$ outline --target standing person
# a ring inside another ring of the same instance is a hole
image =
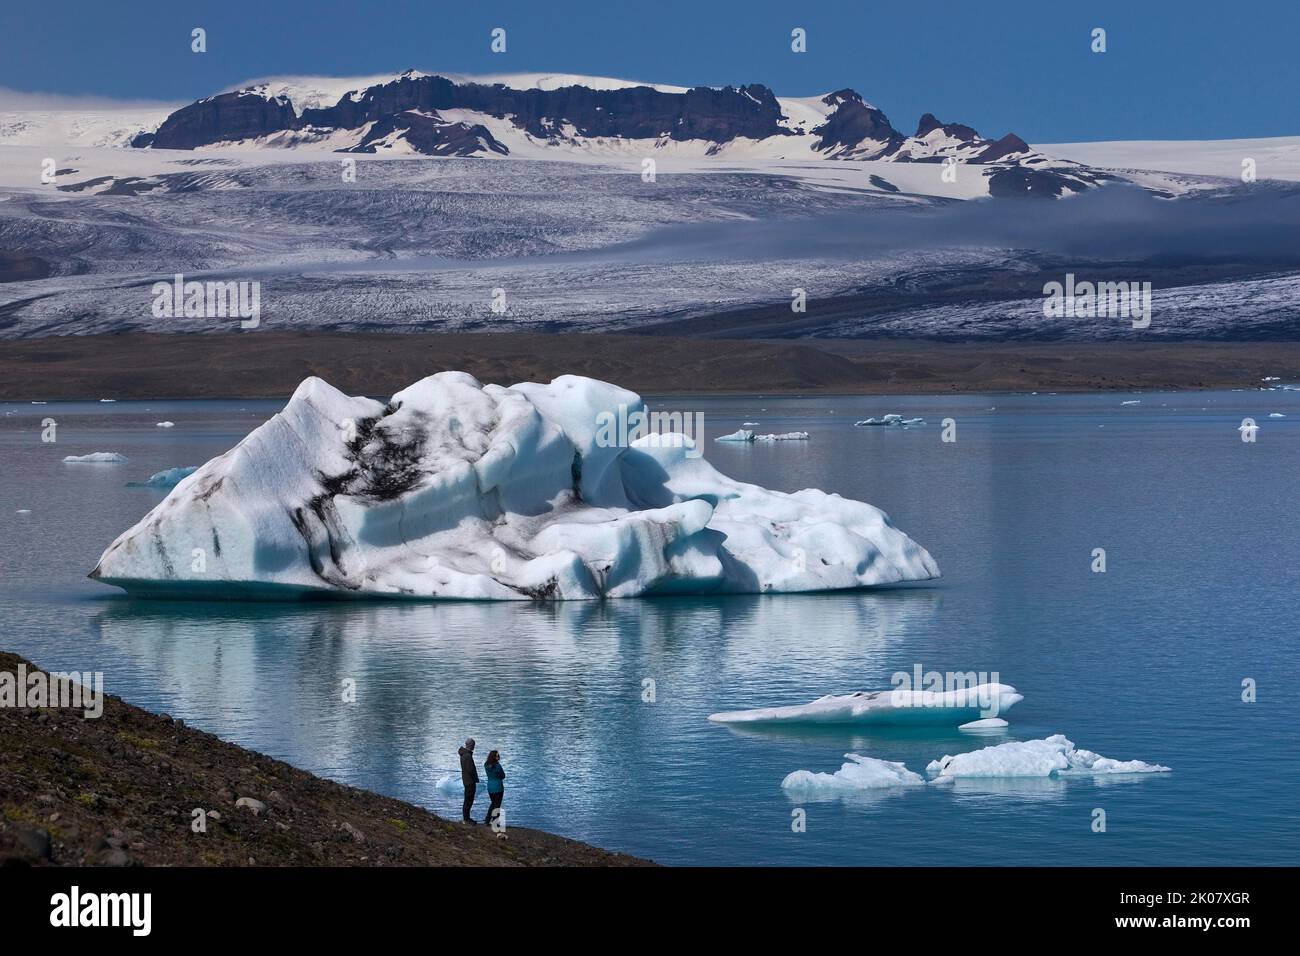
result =
[[[468,738],[458,752],[460,760],[462,779],[464,787],[463,822],[476,824],[471,815],[471,810],[479,780],[473,757],[475,742],[474,738]]]
[[[503,800],[505,771],[501,765],[498,750],[491,750],[485,762],[484,767],[487,778],[487,789],[490,801],[489,808],[484,823],[491,826],[494,814],[498,814]]]

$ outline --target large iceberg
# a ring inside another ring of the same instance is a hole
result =
[[[986,683],[948,691],[920,691],[899,689],[824,696],[807,704],[716,713],[709,716],[708,720],[719,723],[771,725],[792,724],[960,725],[983,718],[991,718],[1024,699],[1013,686],[998,683]]]
[[[940,572],[930,555],[872,506],[813,489],[789,494],[731,480],[703,461],[690,438],[652,434],[611,437],[611,422],[626,422],[645,407],[635,393],[592,379],[565,375],[548,384],[483,385],[465,372],[444,372],[423,379],[384,402],[345,395],[318,378],[305,379],[282,411],[223,454],[182,480],[160,504],[107,547],[90,577],[140,595],[409,597],[479,599],[587,599],[673,593],[793,592],[853,588],[935,578]]]

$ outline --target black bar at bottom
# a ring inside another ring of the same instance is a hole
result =
[[[628,940],[665,931],[664,920],[690,919],[702,938],[752,925],[804,937],[810,944],[862,930],[873,940],[958,939],[971,932],[1047,933],[1042,939],[1072,939],[1102,931],[1139,936],[1196,934],[1229,943],[1237,933],[1286,927],[1293,913],[1283,914],[1296,882],[1296,869],[1160,868],[725,869],[669,868],[612,870],[574,869],[135,869],[17,868],[0,870],[0,898],[8,942],[32,935],[141,938],[148,913],[148,938],[203,943],[287,940],[335,945],[347,937],[372,938],[375,932],[423,934],[436,927],[500,933],[499,940],[583,936],[624,927]],[[84,922],[111,922],[116,914],[117,926],[84,926]]]

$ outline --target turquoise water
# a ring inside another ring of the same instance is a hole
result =
[[[460,797],[435,788],[465,735],[504,754],[508,820],[677,864],[1276,864],[1297,862],[1299,537],[1300,392],[1215,393],[1130,395],[674,399],[657,407],[704,412],[710,438],[756,420],[760,431],[810,431],[811,441],[750,446],[709,443],[708,458],[728,475],[787,490],[815,486],[878,504],[935,556],[945,576],[932,584],[876,592],[573,604],[242,604],[132,601],[85,578],[104,546],[163,496],[124,485],[171,466],[198,464],[228,448],[279,406],[252,402],[130,402],[0,406],[0,644],[53,669],[103,670],[107,690],[298,766],[455,815]],[[738,732],[706,721],[712,711],[805,702],[826,693],[887,688],[893,672],[923,669],[994,672],[1025,695],[1004,738],[976,738],[942,728]],[[793,769],[835,771],[848,751],[904,762],[918,773],[936,756],[1056,733],[1107,756],[1168,764],[1170,775],[1011,782],[872,791],[854,799],[792,802],[780,782]],[[852,427],[853,420],[891,412],[924,416],[930,424],[909,430]],[[64,465],[63,456],[98,451],[125,453],[127,465]],[[1247,415],[1262,425],[1256,444],[1243,444],[1236,428]],[[39,441],[44,417],[58,421],[58,443]],[[940,419],[957,420],[957,442],[940,442]],[[1107,550],[1107,573],[1091,572],[1093,548]],[[1258,683],[1258,702],[1240,701],[1245,678]],[[806,810],[807,832],[792,832],[792,810]],[[1107,832],[1091,831],[1094,808],[1106,810]],[[346,679],[356,681],[356,703],[341,700]],[[655,702],[643,701],[644,680],[654,680]]]

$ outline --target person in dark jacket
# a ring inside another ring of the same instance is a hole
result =
[[[490,803],[484,823],[491,826],[494,815],[499,815],[504,793],[504,786],[505,772],[500,762],[500,756],[498,750],[492,750],[489,754],[484,766]]]
[[[464,788],[463,821],[471,824],[475,823],[471,815],[471,810],[479,780],[473,757],[475,742],[474,738],[468,738],[463,746],[458,751]]]

